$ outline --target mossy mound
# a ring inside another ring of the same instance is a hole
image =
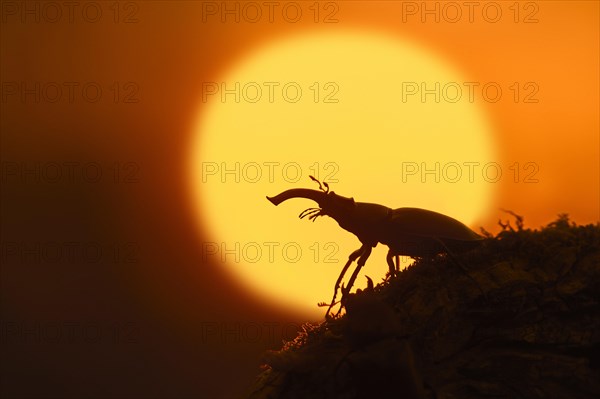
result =
[[[345,315],[327,320],[316,326],[307,324],[295,340],[287,343],[280,351],[266,353],[263,371],[249,392],[249,399],[310,398],[545,398],[600,398],[600,225],[576,226],[564,216],[540,230],[523,229],[522,218],[517,217],[517,229],[508,225],[496,236],[489,235],[479,248],[453,257],[439,256],[432,259],[421,259],[395,277],[385,281],[372,289],[358,292],[348,299]],[[468,275],[459,267],[459,263],[468,270]]]

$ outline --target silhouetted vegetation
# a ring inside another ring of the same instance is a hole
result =
[[[482,230],[486,238],[479,248],[457,255],[458,261],[465,265],[477,284],[467,277],[448,256],[439,255],[431,259],[420,259],[397,276],[349,297],[344,315],[326,320],[318,325],[307,324],[295,339],[286,343],[280,351],[266,353],[263,371],[250,391],[248,398],[512,398],[600,398],[599,344],[600,340],[600,224],[578,226],[565,215],[539,230],[524,228],[523,217],[510,212],[515,221],[515,226],[509,221],[500,221],[503,230],[495,236]]]

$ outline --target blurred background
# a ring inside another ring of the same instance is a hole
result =
[[[533,182],[525,182],[523,177],[500,180],[494,187],[493,210],[477,219],[477,225],[495,232],[501,207],[524,215],[527,227],[538,227],[567,212],[576,223],[594,223],[600,219],[599,62],[599,4],[591,1],[511,2],[304,2],[88,1],[74,2],[1,1],[1,115],[1,254],[0,395],[5,398],[227,398],[240,396],[259,373],[262,353],[295,336],[307,315],[252,292],[223,267],[217,258],[205,258],[202,243],[211,240],[211,229],[201,218],[212,211],[198,202],[190,169],[190,146],[197,142],[198,123],[209,104],[201,99],[207,82],[218,82],[224,73],[270,42],[281,37],[339,30],[384,34],[413,41],[450,62],[473,82],[497,82],[504,90],[504,101],[482,103],[495,135],[493,143],[503,166],[535,174]]]

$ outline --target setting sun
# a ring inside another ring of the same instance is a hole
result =
[[[281,399],[289,397],[399,398],[560,398],[600,397],[594,348],[598,348],[600,255],[600,1],[579,0],[467,1],[27,1],[7,0],[0,3],[0,184],[2,188],[0,258],[0,398],[214,398]]]
[[[198,205],[198,218],[212,241],[202,243],[203,256],[221,264],[253,292],[269,301],[318,317],[322,313],[315,303],[331,298],[334,283],[349,254],[360,246],[359,241],[327,217],[313,224],[297,218],[299,212],[315,204],[305,200],[293,200],[276,209],[264,198],[294,187],[317,188],[308,175],[328,182],[334,192],[364,202],[373,202],[392,207],[421,207],[446,214],[472,226],[491,208],[494,192],[489,180],[470,178],[470,174],[479,173],[495,159],[493,133],[484,111],[468,99],[468,78],[449,63],[417,44],[399,38],[364,32],[322,32],[283,38],[258,48],[223,74],[221,81],[204,83],[202,97],[203,112],[199,115],[191,157],[193,194]],[[379,282],[386,274],[385,249],[378,245],[362,272]],[[364,286],[365,278],[359,276],[356,287]]]

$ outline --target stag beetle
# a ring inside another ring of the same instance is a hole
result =
[[[380,204],[357,202],[352,198],[343,197],[330,190],[326,182],[321,183],[311,175],[312,180],[318,183],[320,191],[302,188],[290,189],[267,199],[276,206],[290,198],[308,198],[318,203],[319,208],[308,208],[299,215],[300,219],[307,217],[314,222],[320,216],[329,216],[336,220],[341,227],[357,236],[363,245],[350,255],[336,282],[332,302],[328,305],[322,302],[320,306],[329,306],[326,317],[336,303],[335,299],[341,282],[349,266],[358,259],[356,267],[346,287],[342,286],[342,308],[344,304],[344,298],[350,291],[361,269],[370,255],[373,247],[380,243],[390,247],[386,258],[389,269],[390,276],[394,276],[399,269],[398,255],[414,257],[431,256],[445,252],[452,256],[452,252],[466,250],[480,243],[484,238],[457,220],[439,213],[419,208],[404,208],[392,209]],[[463,272],[479,286],[463,265],[456,261]]]

